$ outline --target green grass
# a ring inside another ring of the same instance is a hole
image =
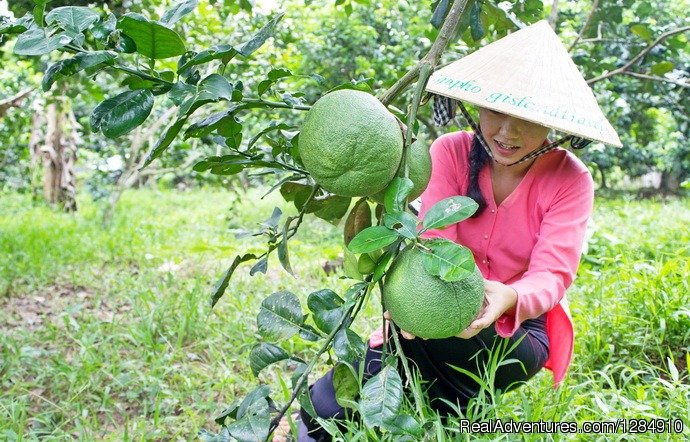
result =
[[[87,200],[80,201],[80,212],[69,216],[31,205],[30,199],[19,195],[0,195],[0,440],[191,440],[200,428],[217,429],[212,416],[262,382],[269,383],[280,399],[279,381],[290,378],[284,364],[264,371],[257,381],[250,372],[247,355],[258,338],[255,320],[262,298],[278,290],[290,290],[304,300],[311,291],[328,287],[340,293],[349,284],[337,274],[327,276],[320,267],[340,253],[340,230],[320,220],[308,220],[290,244],[291,261],[297,278],[290,276],[271,258],[267,274],[249,277],[249,264],[239,267],[226,294],[211,313],[207,301],[216,281],[237,253],[261,252],[265,246],[258,238],[236,239],[238,230],[256,231],[277,204],[288,214],[295,210],[273,196],[260,200],[258,191],[245,195],[205,190],[185,193],[142,191],[126,192],[111,226],[101,227],[100,207]],[[687,367],[690,348],[690,205],[687,200],[658,201],[597,200],[594,233],[570,298],[577,334],[575,359],[563,389],[552,390],[550,374],[542,372],[526,386],[504,396],[490,391],[472,415],[526,421],[578,421],[623,418],[680,418],[690,430],[690,391]],[[442,422],[425,409],[434,440],[468,438],[457,433],[457,421]],[[364,335],[377,325],[377,301],[368,304],[355,327]],[[315,353],[315,345],[292,340],[282,345],[306,358]],[[347,439],[362,440],[376,435],[352,423]],[[601,440],[625,440],[631,435],[620,435],[598,436]],[[516,436],[491,434],[486,439],[514,440]],[[646,435],[659,440],[674,440],[675,434]],[[560,435],[565,439],[592,440],[584,435]],[[541,440],[544,435],[524,435],[523,440]]]

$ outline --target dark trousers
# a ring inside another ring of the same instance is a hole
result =
[[[516,387],[536,374],[544,365],[548,357],[548,343],[544,329],[544,316],[538,319],[525,321],[511,338],[502,338],[497,335],[493,326],[489,327],[470,339],[451,338],[432,340],[413,339],[408,341],[399,335],[402,351],[425,382],[431,406],[443,415],[453,415],[456,411],[443,400],[449,401],[464,410],[470,400],[478,395],[481,387],[471,377],[454,369],[451,365],[475,374],[481,379],[492,355],[504,348],[504,359],[514,359],[521,361],[500,366],[496,369],[493,387],[505,392]],[[333,369],[310,386],[310,395],[317,415],[322,418],[345,419],[350,411],[343,408],[336,402],[333,384]],[[303,424],[298,441],[327,441],[332,439],[303,409],[300,416]],[[381,347],[369,348],[365,356],[364,381],[381,371]]]

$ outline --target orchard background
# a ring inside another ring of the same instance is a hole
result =
[[[546,371],[518,391],[505,395],[489,390],[465,416],[474,419],[573,421],[629,419],[669,419],[684,426],[685,436],[668,433],[644,435],[661,440],[686,437],[690,429],[688,366],[690,347],[690,207],[687,193],[690,186],[690,17],[690,2],[621,0],[497,2],[486,0],[420,2],[359,0],[70,2],[0,0],[0,440],[123,440],[254,439],[264,436],[298,388],[308,361],[314,361],[312,380],[337,360],[348,361],[381,318],[378,291],[360,303],[339,345],[323,348],[326,331],[310,318],[296,335],[272,340],[256,319],[268,294],[288,291],[306,308],[309,296],[325,287],[344,297],[350,288],[366,282],[343,254],[343,224],[352,200],[320,193],[300,166],[298,132],[306,110],[326,91],[347,86],[374,93],[426,143],[450,129],[433,126],[429,106],[419,106],[417,79],[428,65],[438,67],[528,24],[546,18],[564,42],[622,140],[622,150],[594,144],[577,153],[590,168],[598,186],[595,213],[577,281],[569,293],[577,333],[575,362],[563,387],[554,391]],[[344,439],[449,439],[482,437],[457,434],[457,421],[442,421],[416,397],[402,397],[398,414],[415,418],[398,428],[368,407],[363,422],[350,422]],[[332,305],[309,313],[317,319],[343,306]],[[608,440],[631,435],[601,435]],[[397,395],[384,390],[384,400]]]

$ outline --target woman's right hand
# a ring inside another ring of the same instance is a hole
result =
[[[404,330],[400,329],[400,331],[402,335],[405,339],[411,340],[416,338],[416,336]],[[383,314],[384,318],[388,321],[392,321],[389,311],[385,311]]]

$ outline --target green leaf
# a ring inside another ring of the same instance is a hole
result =
[[[344,249],[343,264],[343,270],[345,275],[351,279],[362,280],[363,276],[358,270],[358,259],[356,255],[352,253],[346,248]]]
[[[248,144],[247,149],[251,149],[258,141],[261,137],[271,132],[281,130],[285,130],[294,129],[296,126],[291,126],[285,123],[271,122],[269,127],[262,130],[250,140]]]
[[[362,339],[355,332],[348,328],[346,329],[341,329],[334,335],[333,348],[335,353],[340,359],[351,363],[362,359],[366,350],[366,345]]]
[[[231,45],[227,44],[223,44],[219,45],[213,46],[211,48],[200,52],[185,62],[178,66],[178,73],[181,73],[193,66],[209,62],[213,60],[220,59],[222,60],[223,64],[227,64],[235,55],[239,54],[239,51]]]
[[[287,77],[292,76],[292,74],[290,70],[283,68],[279,68],[277,69],[272,69],[269,73],[266,80],[260,82],[257,87],[258,95],[261,95],[269,89],[272,85],[276,83],[279,79]]]
[[[424,253],[424,266],[426,271],[431,275],[438,276],[445,281],[457,281],[465,278],[474,272],[476,265],[471,251],[467,248],[447,239],[441,238],[437,238],[426,241],[424,245],[432,250],[429,252]]]
[[[277,252],[279,260],[283,268],[290,274],[294,276],[294,273],[291,267],[288,251],[288,229],[291,222],[292,218],[288,218],[284,224],[283,231],[282,239],[277,246]]]
[[[160,24],[150,21],[140,14],[132,13],[128,13],[120,18],[117,26],[124,34],[132,39],[136,45],[137,52],[147,57],[155,59],[163,59],[184,54],[186,50],[184,43],[180,36],[174,31]]]
[[[239,53],[245,57],[247,57],[263,45],[266,40],[273,35],[276,25],[284,15],[282,13],[277,15],[265,25],[246,42],[239,48]]]
[[[8,17],[0,16],[0,35],[7,34],[11,35],[14,34],[20,34],[28,30],[33,22],[33,18],[28,12],[24,16],[12,22]]]
[[[196,87],[181,81],[175,83],[172,87],[168,95],[168,96],[173,103],[178,106],[190,96],[196,92]]]
[[[312,293],[308,296],[307,305],[312,314],[314,322],[318,329],[326,333],[331,333],[336,327],[340,326],[343,319],[343,315],[345,311],[344,306],[344,302],[333,290],[324,289]]]
[[[657,75],[663,75],[673,70],[674,68],[674,63],[668,61],[664,61],[658,63],[653,66],[652,66],[650,70],[652,74]]]
[[[383,222],[385,226],[399,233],[403,238],[413,239],[417,237],[417,219],[408,212],[393,212],[391,213],[384,213],[383,218]]]
[[[87,53],[80,53],[69,59],[61,60],[50,66],[45,72],[42,83],[42,87],[44,91],[48,91],[55,82],[61,78],[73,75],[85,69],[100,65],[110,61],[116,58],[117,54],[110,51],[95,51]]]
[[[191,115],[197,109],[203,105],[213,102],[217,102],[223,100],[232,101],[233,86],[226,78],[221,75],[213,73],[206,77],[199,82],[197,86],[195,95],[181,104],[179,111],[179,115]]]
[[[231,404],[222,411],[218,416],[214,417],[214,421],[219,425],[224,425],[225,420],[229,417],[232,419],[237,419],[237,413],[239,405],[235,399]]]
[[[357,375],[351,366],[346,363],[340,362],[336,364],[333,370],[333,385],[335,392],[335,398],[337,403],[344,408],[351,408],[356,399],[359,394],[360,387]]]
[[[281,348],[275,345],[267,343],[260,343],[253,347],[249,356],[249,361],[250,367],[254,376],[257,376],[263,369],[272,364],[284,360],[289,359],[289,355]]]
[[[154,102],[154,97],[150,90],[136,90],[125,92],[104,101],[95,108],[91,116],[90,120],[92,128],[102,132],[107,138],[115,138],[129,132],[144,122],[151,112]]]
[[[484,37],[485,33],[483,26],[481,22],[481,1],[475,1],[472,6],[470,14],[470,30],[473,41],[479,41]]]
[[[168,26],[172,25],[188,14],[195,10],[198,5],[198,0],[184,0],[179,2],[171,8],[166,11],[163,15],[160,20],[161,24]]]
[[[268,257],[266,256],[262,258],[250,269],[250,276],[253,276],[257,273],[261,273],[266,274],[267,270],[268,262]]]
[[[392,421],[384,421],[382,427],[396,435],[401,435],[408,434],[414,436],[416,439],[421,440],[424,433],[424,429],[414,417],[406,414],[396,416]]]
[[[449,9],[450,4],[450,0],[441,0],[436,3],[436,5],[430,22],[436,29],[440,29],[446,16]]]
[[[369,253],[387,246],[398,240],[398,233],[384,226],[374,226],[365,229],[358,233],[346,247],[353,253]]]
[[[231,436],[240,442],[253,442],[265,440],[269,436],[270,423],[271,422],[268,403],[265,398],[261,398],[249,406],[246,413],[238,420],[226,426],[227,430]]]
[[[109,37],[116,29],[117,19],[113,13],[109,13],[107,18],[96,23],[91,29],[91,34],[98,40],[105,43]]]
[[[248,158],[242,155],[231,154],[218,157],[215,156],[207,158],[195,164],[193,170],[197,172],[204,172],[208,170],[213,174],[218,175],[233,175],[243,170],[248,167],[267,167],[272,164],[255,158]]]
[[[80,33],[88,28],[99,20],[99,15],[94,11],[87,7],[71,6],[65,6],[56,8],[47,13],[45,17],[45,20],[48,25],[58,24],[62,29],[76,33]]]
[[[651,42],[653,38],[653,35],[648,26],[643,24],[636,24],[631,26],[630,25],[630,30],[633,34],[637,35],[646,41]]]
[[[163,136],[159,139],[154,148],[147,157],[142,168],[148,166],[153,160],[157,158],[167,149],[177,136],[181,130],[187,119],[186,117],[179,119],[172,125],[167,128]]]
[[[396,418],[400,413],[403,395],[403,389],[401,379],[395,368],[386,365],[379,373],[368,380],[362,390],[361,397],[359,402],[361,415],[366,425],[370,427],[382,426],[387,422],[394,422]]]
[[[286,291],[279,291],[269,296],[262,302],[260,311],[257,317],[257,323],[259,331],[266,339],[288,339],[298,333],[303,323],[303,317],[300,303],[298,298],[290,292]]]
[[[250,254],[236,256],[231,265],[226,271],[216,284],[210,299],[210,307],[213,308],[225,292],[229,284],[231,278],[234,272],[238,266],[242,263],[252,259],[257,259],[256,255]]]
[[[14,53],[18,55],[35,56],[45,55],[70,43],[73,39],[63,32],[50,36],[45,28],[34,28],[26,31],[18,37],[14,47]]]
[[[395,177],[387,187],[384,194],[384,206],[389,213],[396,212],[400,212],[404,211],[404,203],[407,197],[408,197],[414,186],[413,182],[409,178]]]
[[[335,195],[330,195],[322,199],[316,201],[312,201],[309,205],[309,212],[313,212],[315,216],[333,224],[337,224],[346,214],[351,202],[351,198]]]
[[[392,256],[393,256],[391,252],[387,252],[381,256],[377,262],[376,268],[375,268],[373,273],[372,282],[378,282],[383,276],[388,269],[390,265],[392,260]]]
[[[440,229],[459,222],[468,218],[477,210],[478,204],[470,198],[463,196],[454,196],[442,200],[433,205],[426,214],[422,223],[424,230],[435,229]]]

